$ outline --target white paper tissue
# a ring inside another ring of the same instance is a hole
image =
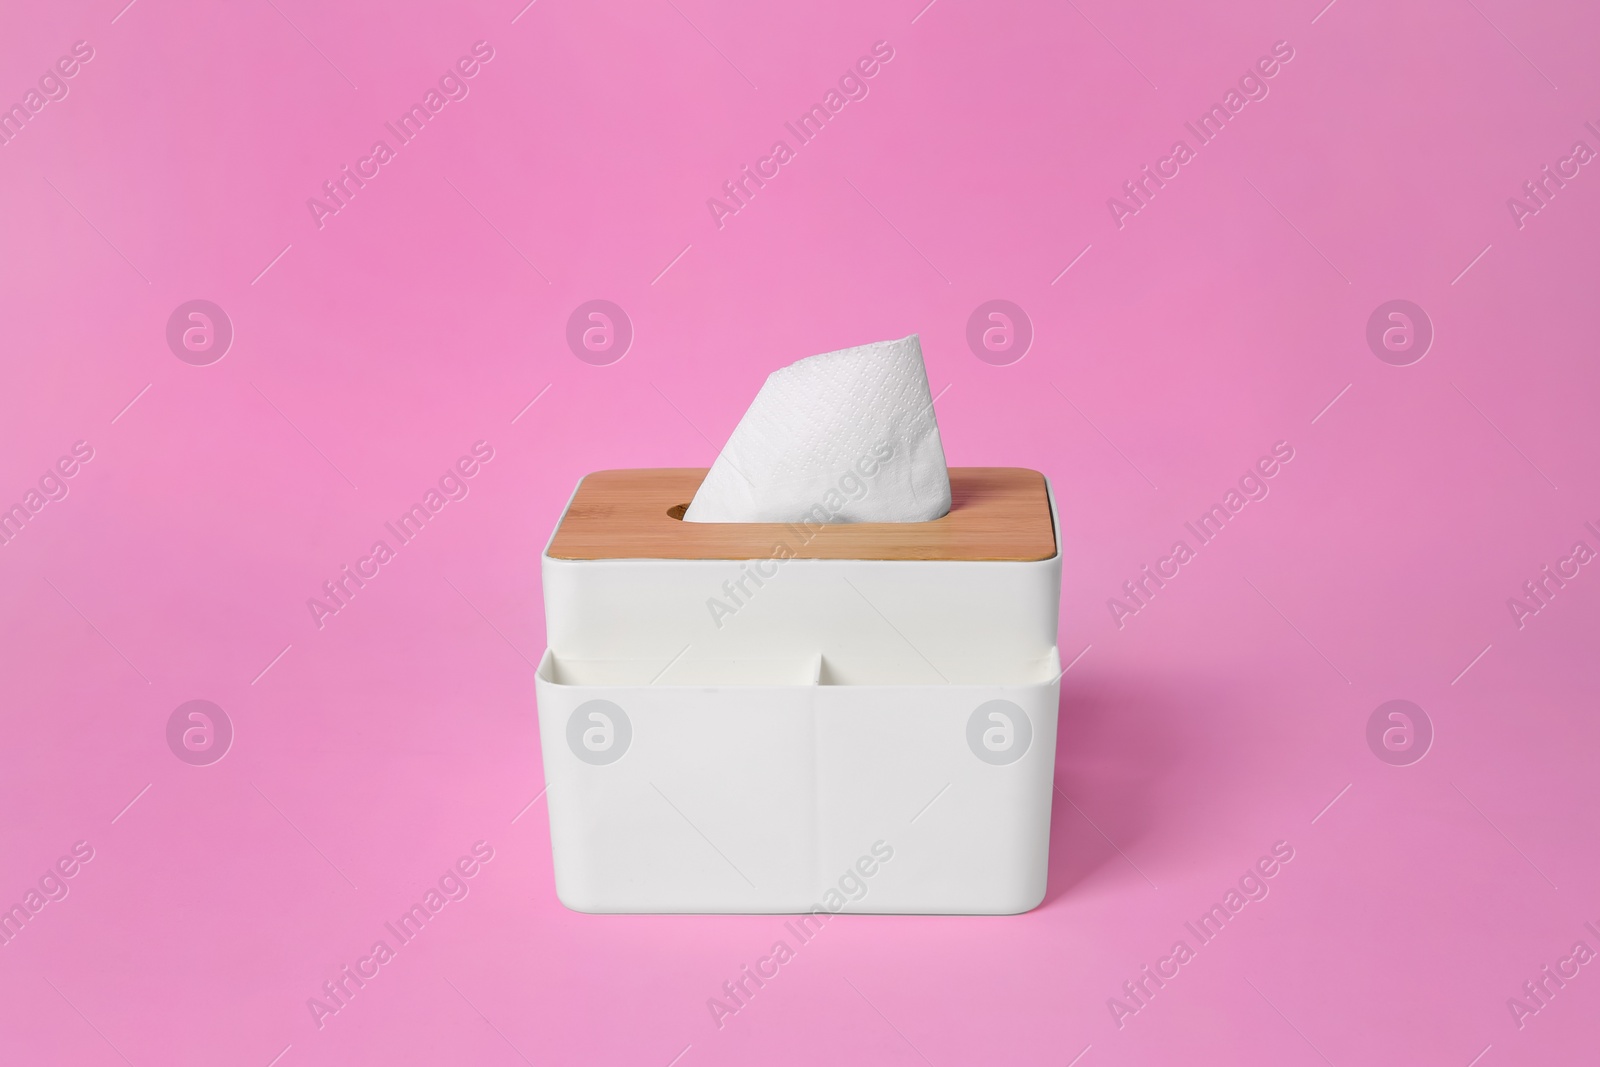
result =
[[[906,337],[809,357],[770,374],[697,492],[683,519],[692,522],[911,522],[932,520],[948,513],[951,500],[947,468],[917,334]]]

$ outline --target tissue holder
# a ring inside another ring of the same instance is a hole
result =
[[[1035,908],[1045,893],[1060,671],[1056,639],[1061,573],[1059,526],[1048,483],[1039,473],[1011,468],[952,468],[952,512],[932,522],[903,524],[689,524],[680,519],[704,469],[601,471],[580,481],[541,559],[549,644],[538,669],[536,686],[557,896],[574,911],[744,913],[831,912],[1008,914]]]

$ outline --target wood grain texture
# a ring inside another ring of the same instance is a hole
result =
[[[599,471],[584,477],[550,545],[548,555],[565,560],[643,559],[755,559],[786,555],[806,559],[986,561],[1037,561],[1052,558],[1057,551],[1045,480],[1039,472],[1020,468],[973,468],[950,468],[952,509],[941,519],[916,523],[783,524],[779,523],[685,523],[674,510],[689,503],[708,471],[703,468],[668,468]]]

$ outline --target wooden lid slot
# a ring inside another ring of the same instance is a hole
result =
[[[599,471],[584,477],[548,547],[549,557],[568,560],[646,559],[755,559],[766,558],[1033,562],[1052,558],[1057,550],[1048,492],[1042,474],[1021,468],[950,468],[952,509],[940,519],[915,523],[686,523],[681,514],[707,473],[703,467]]]

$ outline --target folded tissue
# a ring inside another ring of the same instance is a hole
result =
[[[770,374],[697,491],[684,516],[684,521],[714,523],[761,522],[920,522],[938,518],[949,512],[951,497],[947,468],[918,336],[870,344],[805,358]]]

